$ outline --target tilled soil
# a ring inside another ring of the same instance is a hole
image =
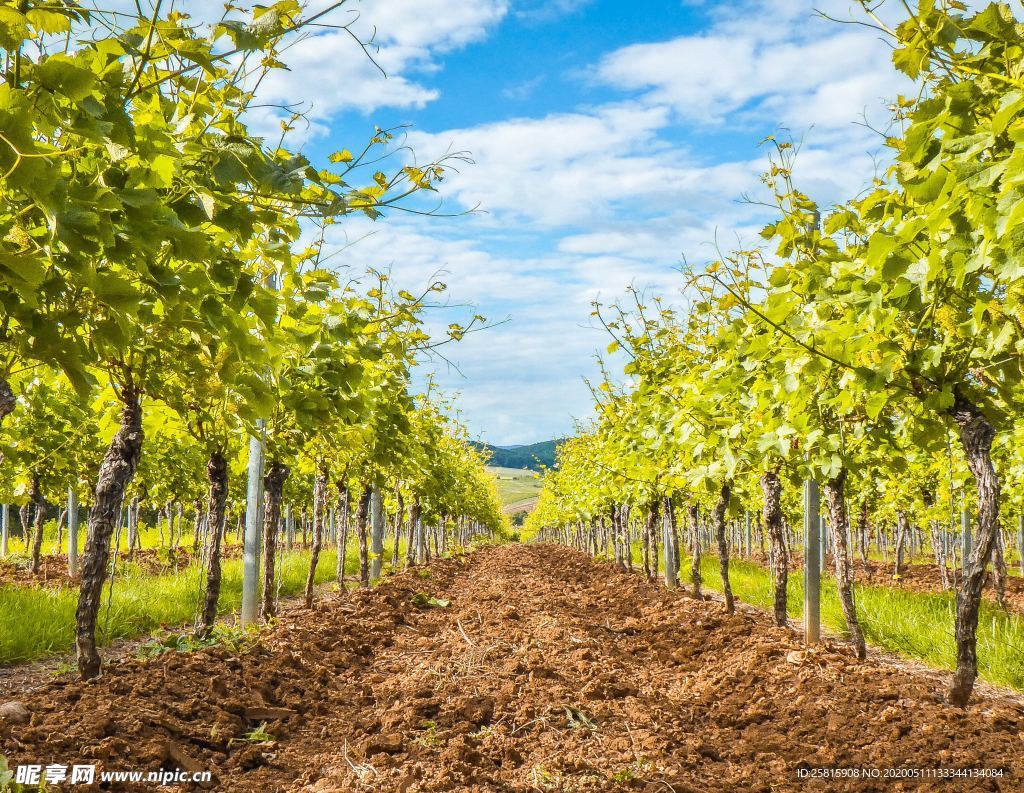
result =
[[[18,560],[6,559],[0,562],[0,585],[60,587],[77,584],[80,579],[69,576],[66,556],[54,554],[41,555],[39,572],[35,574],[31,572],[28,560]]]
[[[946,676],[875,659],[857,664],[841,645],[804,650],[795,634],[751,610],[728,616],[721,605],[670,592],[563,547],[505,545],[401,575],[373,590],[328,597],[311,612],[291,612],[246,650],[217,648],[117,664],[91,684],[52,683],[24,699],[32,715],[29,727],[0,727],[0,751],[14,763],[70,763],[91,757],[106,767],[212,769],[216,791],[553,791],[1020,790],[1023,709],[1018,698],[988,693],[964,711],[941,702]],[[966,767],[1004,770],[1001,778],[887,780],[886,768],[914,775]],[[827,765],[871,770],[879,779],[807,779],[802,776]]]
[[[66,554],[43,554],[40,560],[40,571],[33,575],[27,559],[9,559],[0,561],[0,585],[27,586],[54,588],[79,586],[81,577],[69,575]],[[203,551],[192,552],[191,548],[179,547],[172,550],[152,548],[136,550],[130,559],[125,551],[119,551],[118,564],[131,563],[146,575],[158,575],[183,569],[195,562],[202,561]],[[241,545],[227,545],[222,547],[222,559],[240,558],[242,551]]]

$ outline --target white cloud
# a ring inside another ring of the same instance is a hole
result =
[[[475,162],[451,173],[440,191],[445,198],[467,209],[479,207],[495,227],[524,223],[540,232],[561,227],[598,228],[669,217],[675,220],[699,217],[706,229],[708,217],[734,222],[744,214],[736,211],[736,204],[748,193],[756,196],[762,188],[758,178],[766,166],[766,154],[756,148],[756,138],[751,136],[749,159],[714,162],[711,154],[680,144],[669,146],[661,136],[673,132],[668,108],[636,105],[607,105],[590,111],[505,121],[435,134],[413,131],[407,141],[421,160],[433,159],[451,150],[467,150]],[[873,174],[873,160],[868,151],[880,143],[869,139],[859,130],[853,137],[812,131],[798,161],[800,184],[828,203],[860,190]]]
[[[824,6],[827,13],[842,18],[849,16],[848,3],[799,1],[788,3],[748,3],[719,12],[719,21],[706,31],[661,42],[628,45],[605,56],[593,71],[596,81],[622,90],[643,92],[643,100],[651,105],[671,107],[684,122],[704,126],[736,123],[738,111],[749,119],[802,129],[812,125],[829,130],[847,130],[864,109],[877,116],[886,99],[892,99],[907,83],[891,67],[889,46],[868,28],[839,25],[816,16],[815,9]]]
[[[504,98],[516,101],[524,101],[530,98],[539,86],[543,84],[546,78],[546,75],[540,75],[531,79],[523,81],[503,89],[501,93]]]
[[[276,71],[259,87],[262,101],[285,103],[314,96],[311,112],[312,119],[322,122],[340,112],[353,110],[368,113],[383,107],[420,108],[438,97],[438,90],[423,84],[417,77],[435,72],[440,68],[438,56],[480,40],[507,15],[507,0],[464,0],[456,4],[446,0],[362,0],[344,5],[325,20],[334,24],[348,24],[353,35],[366,42],[373,61],[362,51],[349,33],[341,30],[324,29],[311,33],[286,51],[283,57],[290,71]],[[310,5],[310,12],[326,5],[325,0]]]
[[[607,105],[593,111],[556,114],[536,119],[524,118],[433,134],[413,131],[407,140],[420,158],[432,159],[451,149],[468,150],[476,163],[451,175],[442,192],[466,208],[478,206],[492,215],[494,223],[524,220],[541,227],[594,223],[609,219],[616,211],[629,208],[640,214],[716,188],[732,195],[754,175],[750,167],[732,165],[701,167],[683,150],[654,143],[658,132],[668,125],[668,112],[663,108],[634,105]]]

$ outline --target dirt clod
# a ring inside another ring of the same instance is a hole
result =
[[[364,741],[361,748],[364,755],[368,756],[376,754],[395,754],[402,751],[404,742],[402,736],[397,733],[389,733],[379,735],[371,736]]]
[[[460,708],[460,713],[464,719],[474,725],[483,725],[488,723],[491,719],[494,708],[494,700],[490,697],[476,697],[463,702]]]
[[[29,711],[23,703],[18,701],[10,701],[0,705],[0,721],[13,725],[28,725],[31,719],[31,715]]]

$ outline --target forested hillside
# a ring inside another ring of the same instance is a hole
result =
[[[556,450],[565,440],[551,440],[522,446],[508,447],[502,447],[476,442],[477,448],[485,451],[491,455],[489,464],[496,467],[526,469],[538,471],[545,467],[549,468],[555,466]]]

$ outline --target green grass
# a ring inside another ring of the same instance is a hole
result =
[[[42,554],[67,554],[67,542],[66,531],[63,535],[58,546],[56,521],[50,519],[44,526],[44,534],[42,548]],[[29,557],[31,547],[27,547],[25,538],[14,532],[21,532],[21,527],[16,522],[16,515],[12,512],[11,534],[9,538],[9,558],[24,559]],[[139,527],[142,549],[157,549],[162,547],[160,533],[155,526],[144,524]],[[185,515],[182,520],[183,533],[176,547],[191,551],[193,544],[192,521]],[[128,553],[128,530],[123,526],[117,536],[116,546],[121,553]],[[79,525],[78,538],[79,555],[84,551],[88,526],[84,521]],[[237,545],[241,543],[234,536],[234,524],[231,524],[225,536],[225,545]],[[170,543],[166,523],[163,528],[163,545]],[[31,546],[31,526],[27,546]],[[111,549],[115,547],[114,538],[111,539]]]
[[[855,600],[859,618],[869,643],[908,658],[917,659],[937,668],[955,669],[954,615],[956,598],[953,593],[922,593],[881,586],[856,585]],[[979,674],[986,681],[1024,690],[1024,622],[1019,615],[1004,611],[983,600],[978,632]],[[772,609],[773,593],[768,571],[760,566],[734,558],[730,563],[730,582],[735,595],[745,602],[764,609]],[[836,633],[845,636],[845,624],[834,580],[826,575],[822,582],[821,605],[822,625]],[[790,617],[801,618],[803,602],[803,583],[802,572],[790,572],[787,591],[787,609]],[[721,592],[718,556],[707,555],[702,558],[701,568],[704,587]],[[690,562],[687,558],[682,565],[682,577],[689,583]]]
[[[905,556],[905,565],[935,565],[935,558],[930,546],[923,551],[919,550],[911,557],[908,552]],[[1005,559],[1008,576],[1021,576],[1020,557],[1016,550],[1007,549]],[[868,561],[875,564],[892,567],[895,563],[894,552],[890,549],[886,555],[873,548],[868,555]],[[955,564],[953,558],[946,558],[946,569],[953,569],[958,566],[959,560]],[[859,550],[854,555],[854,560],[859,562],[863,559]],[[799,558],[802,554],[802,548],[795,549]],[[767,553],[764,549],[754,548],[762,553]]]
[[[542,479],[537,476],[535,472],[527,470],[495,467],[488,467],[489,471],[497,477],[498,490],[502,506],[506,506],[535,497],[539,494],[542,484]]]
[[[147,576],[136,570],[118,571],[108,609],[109,586],[105,586],[99,618],[98,639],[102,645],[114,639],[141,637],[163,626],[190,625],[198,610],[202,572],[198,565],[192,565],[178,572]],[[0,588],[0,665],[16,664],[70,651],[74,646],[74,618],[78,597],[78,588],[56,588],[8,586]],[[309,550],[283,553],[281,564],[281,596],[295,595],[303,590],[309,566]],[[242,559],[224,561],[219,609],[222,614],[238,611],[241,603]],[[335,579],[336,551],[326,547],[320,556],[315,581],[322,583]],[[351,546],[346,553],[346,573],[355,576],[358,571],[358,550]],[[383,559],[390,560],[390,549],[386,549]]]

